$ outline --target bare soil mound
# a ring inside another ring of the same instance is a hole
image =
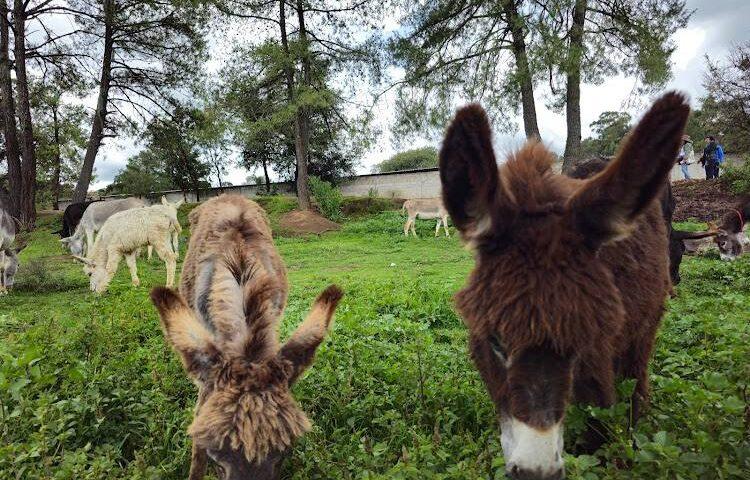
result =
[[[279,226],[282,231],[287,234],[297,235],[312,234],[319,234],[328,231],[333,231],[342,229],[340,225],[325,218],[311,211],[307,211],[293,210],[281,216],[279,220]]]
[[[672,183],[673,192],[676,202],[676,208],[673,219],[677,221],[686,221],[692,219],[703,221],[713,221],[718,220],[734,207],[740,201],[740,197],[728,191],[721,182],[713,180],[683,180]]]

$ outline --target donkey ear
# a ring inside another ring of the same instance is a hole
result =
[[[588,246],[595,248],[628,235],[638,217],[663,190],[675,161],[690,110],[686,97],[676,92],[669,92],[657,100],[622,144],[615,160],[603,171],[583,185],[572,197],[568,204],[575,228],[585,236]]]
[[[173,205],[174,208],[177,209],[186,201],[184,199],[180,199],[174,204]]]
[[[486,219],[497,190],[498,178],[498,168],[493,150],[491,130],[486,113],[478,104],[471,104],[459,110],[447,130],[440,153],[440,176],[442,184],[443,202],[457,228],[464,234],[469,234],[478,229],[482,221]]]
[[[221,354],[214,342],[214,337],[201,321],[197,319],[181,295],[167,288],[157,287],[151,290],[150,298],[159,312],[163,331],[165,336],[174,349],[180,354],[184,367],[189,375],[198,380],[205,380],[211,370],[221,362]]]
[[[169,202],[167,200],[165,196],[161,196],[161,203],[166,206],[169,206]]]
[[[291,386],[313,361],[317,347],[319,346],[328,331],[334,312],[344,293],[337,286],[331,285],[318,296],[314,303],[310,312],[304,321],[281,348],[279,355],[280,359],[289,361],[292,365],[293,369],[288,381]]]

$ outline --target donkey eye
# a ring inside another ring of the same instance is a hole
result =
[[[502,363],[507,364],[507,356],[505,351],[501,344],[500,339],[494,334],[489,336],[489,342],[492,349],[494,353]]]

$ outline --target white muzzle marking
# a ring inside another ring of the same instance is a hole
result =
[[[563,451],[563,430],[562,421],[545,430],[539,430],[513,417],[505,416],[501,420],[501,443],[506,462],[506,468],[510,473],[514,467],[523,472],[533,472],[539,474],[541,478],[551,477],[556,478],[562,471],[564,464],[562,457]]]

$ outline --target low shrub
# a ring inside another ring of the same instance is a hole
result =
[[[374,196],[366,197],[346,197],[343,202],[342,209],[343,215],[347,217],[360,217],[360,216],[376,214],[387,211],[397,210],[401,208],[403,200],[399,199],[385,198],[381,198]]]
[[[59,292],[89,286],[86,277],[81,273],[78,279],[64,274],[60,269],[55,269],[51,261],[39,260],[32,260],[27,263],[22,263],[19,267],[15,280],[14,290],[22,292],[42,293],[49,292]]]
[[[320,179],[311,175],[309,184],[311,192],[316,201],[321,214],[330,220],[339,222],[342,218],[342,206],[344,201],[343,196],[338,188],[334,187],[331,183]]]
[[[746,194],[750,194],[750,159],[746,159],[742,165],[736,166],[728,166],[724,171],[720,177],[720,180],[732,193],[740,195]]]

